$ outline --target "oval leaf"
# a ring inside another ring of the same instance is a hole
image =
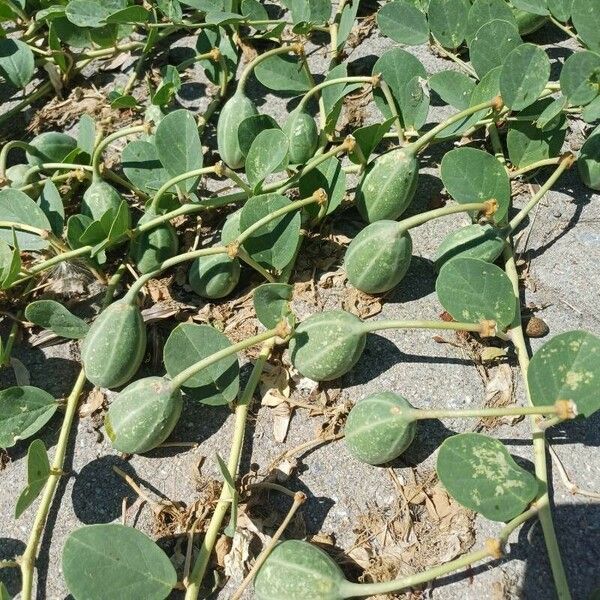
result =
[[[279,93],[303,93],[307,91],[313,86],[313,82],[300,61],[293,57],[276,55],[266,59],[258,64],[254,70],[254,75],[262,85],[269,89]]]
[[[532,403],[537,406],[553,405],[557,400],[571,400],[576,403],[579,413],[588,417],[600,408],[600,338],[584,331],[571,331],[556,336],[534,353],[527,374]]]
[[[156,130],[154,141],[160,161],[168,174],[172,177],[191,171],[202,168],[203,164],[202,146],[196,122],[191,112],[184,109],[180,109],[166,115],[160,122]],[[178,184],[187,190],[191,189],[194,181],[190,179]]]
[[[294,211],[272,220],[260,228],[244,241],[243,246],[253,259],[267,268],[282,269],[293,259],[300,232],[301,216],[299,211]],[[279,209],[287,206],[292,202],[287,198],[277,193],[271,193],[253,197],[248,200],[241,211],[240,222],[240,229],[242,233],[255,223]]]
[[[259,133],[254,140],[248,152],[245,165],[246,174],[249,182],[255,189],[270,174],[281,170],[285,167],[288,150],[288,140],[286,135],[279,129],[268,129]]]
[[[29,445],[27,456],[27,485],[18,498],[15,509],[15,518],[19,518],[22,513],[31,505],[43,489],[50,474],[50,466],[46,449],[42,440],[36,439]]]
[[[27,438],[33,435],[43,427],[52,417],[58,406],[55,400],[50,394],[39,388],[30,386],[22,386],[18,387],[11,387],[0,391],[0,447],[7,448],[13,446],[18,440]]]
[[[501,20],[494,20],[484,25],[477,31],[470,44],[470,58],[474,69],[479,77],[482,77],[491,70],[502,65],[507,55],[518,46],[522,44],[522,40],[519,33],[517,25],[513,23]]]
[[[258,286],[254,291],[253,302],[257,317],[264,326],[270,329],[276,327],[283,317],[287,317],[291,312],[289,303],[292,299],[293,293],[293,286],[287,284],[277,283],[269,283]]]
[[[83,527],[73,532],[66,540],[62,555],[62,568],[67,587],[76,600],[104,600],[108,598],[115,600],[130,600],[134,598],[144,598],[144,600],[162,600],[168,596],[177,582],[177,575],[168,557],[149,537],[136,529],[118,524],[97,524]]]
[[[504,61],[500,75],[500,91],[505,104],[513,110],[520,110],[534,103],[544,89],[549,80],[551,67],[549,57],[542,48],[528,42],[517,47],[508,54]]]
[[[589,0],[574,0],[572,6],[571,15],[572,21],[580,37],[586,46],[592,50],[600,53],[600,12],[596,3]]]
[[[209,325],[198,325],[185,323],[179,325],[171,332],[164,346],[164,362],[168,375],[173,378],[185,369],[216,352],[229,348],[231,344],[227,337]],[[215,405],[222,405],[234,400],[239,390],[239,369],[237,357],[233,355],[223,359],[204,369],[186,381],[183,390],[194,399],[206,404]]]
[[[84,337],[89,329],[89,325],[84,321],[74,315],[60,303],[52,300],[41,300],[30,303],[25,310],[25,315],[28,320],[44,328],[52,331],[62,337],[74,339],[80,339]]]
[[[159,157],[158,151],[155,145],[149,141],[135,140],[127,145],[123,150],[122,155],[122,162],[123,170],[127,178],[135,185],[139,188],[151,194],[156,191],[170,178],[169,174],[163,166]]]
[[[443,307],[455,320],[475,323],[484,320],[494,320],[499,330],[505,330],[513,321],[516,310],[516,300],[511,282],[505,272],[495,265],[491,264],[479,259],[457,257],[445,264],[441,269],[436,284],[436,292]]]
[[[503,165],[493,156],[484,151],[472,148],[457,148],[445,154],[441,164],[441,178],[449,194],[459,203],[481,202],[492,199],[497,200],[498,208],[494,216],[494,221],[501,221],[507,214],[510,203],[511,191],[509,178]]]
[[[517,28],[517,22],[510,7],[505,0],[475,0],[469,11],[466,38],[467,44],[470,45],[472,40],[482,26],[491,21],[496,20],[505,21],[512,24]]]
[[[254,140],[260,132],[270,129],[277,129],[280,127],[277,123],[271,116],[263,114],[258,114],[245,118],[240,124],[238,130],[238,140],[241,152],[246,157]]]
[[[598,96],[600,89],[600,55],[594,52],[586,51],[581,51],[573,54],[566,60],[561,71],[560,79],[561,91],[568,99],[571,105],[585,105],[589,103]]]
[[[470,5],[469,0],[430,0],[428,12],[429,23],[432,33],[442,46],[448,48],[456,48],[464,41],[467,30],[468,16]]]
[[[403,43],[409,45],[419,45],[427,42],[429,38],[429,27],[424,13],[408,0],[395,0],[384,5],[379,11],[377,15],[377,22],[382,34],[399,43]]]
[[[437,473],[442,483],[452,497],[465,507],[478,513],[491,520],[506,522],[522,513],[538,493],[538,482],[535,476],[520,467],[513,459],[504,445],[498,440],[476,433],[466,433],[453,436],[445,440],[440,448],[437,460]]]
[[[18,88],[23,88],[32,78],[35,69],[34,56],[30,48],[23,42],[19,40],[5,38],[0,40],[0,69],[9,81]]]
[[[7,188],[0,190],[0,221],[6,221],[29,225],[44,230],[51,231],[50,223],[41,208],[26,194],[18,190]],[[48,247],[48,241],[34,234],[16,230],[16,238],[21,250],[40,250]],[[9,245],[13,243],[13,233],[11,229],[0,229],[0,238],[6,241]]]

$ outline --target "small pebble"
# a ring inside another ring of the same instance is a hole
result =
[[[538,338],[546,336],[549,332],[549,328],[545,321],[538,317],[530,317],[527,321],[525,325],[525,332],[528,337],[533,338]]]
[[[562,211],[555,209],[552,214],[556,218],[560,218],[562,215]]]

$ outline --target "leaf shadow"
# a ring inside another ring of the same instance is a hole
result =
[[[14,538],[0,537],[0,561],[5,560],[13,560],[24,553],[26,546],[24,542]],[[21,588],[21,571],[17,568],[5,568],[0,571],[0,581],[5,585],[10,596],[16,596],[19,592]]]

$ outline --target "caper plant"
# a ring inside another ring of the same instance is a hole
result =
[[[463,410],[418,408],[398,392],[384,389],[355,403],[346,420],[344,441],[352,457],[375,467],[397,458],[413,443],[419,420],[530,415],[535,474],[517,464],[500,441],[484,434],[455,434],[438,449],[436,473],[450,495],[461,505],[505,526],[481,548],[428,570],[391,581],[364,583],[350,582],[329,554],[303,540],[288,540],[266,550],[255,578],[254,593],[259,600],[340,599],[402,591],[486,559],[500,559],[509,535],[527,519],[540,519],[559,600],[572,598],[552,520],[544,431],[568,419],[589,417],[600,408],[600,337],[584,331],[559,332],[530,357],[522,324],[520,294],[513,239],[531,211],[574,163],[585,186],[600,191],[600,72],[600,10],[590,0],[396,0],[377,7],[377,32],[392,41],[368,72],[357,72],[344,51],[360,10],[359,0],[282,0],[280,8],[254,0],[165,0],[139,3],[128,0],[7,0],[1,4],[0,72],[18,101],[0,119],[5,121],[59,88],[64,93],[87,65],[130,52],[138,56],[127,84],[106,97],[113,109],[134,111],[134,124],[107,132],[87,114],[80,118],[76,135],[55,130],[6,140],[0,152],[0,290],[19,312],[0,348],[0,365],[7,365],[23,319],[66,339],[80,340],[81,370],[64,405],[58,443],[51,463],[41,439],[32,440],[27,455],[27,483],[15,507],[16,519],[41,495],[25,552],[5,565],[22,570],[21,600],[32,600],[37,552],[64,464],[78,402],[86,384],[117,391],[104,417],[105,432],[116,450],[128,454],[151,452],[169,438],[185,404],[230,405],[236,417],[229,458],[218,463],[225,482],[185,578],[151,539],[134,528],[116,524],[85,526],[71,533],[62,550],[63,576],[74,599],[168,598],[175,586],[184,587],[186,600],[198,599],[214,547],[230,512],[229,535],[235,531],[239,468],[248,414],[262,374],[276,348],[287,349],[293,368],[316,382],[336,381],[354,368],[372,332],[394,329],[456,331],[514,349],[521,372],[528,405]],[[382,294],[406,283],[413,251],[411,229],[463,212],[470,223],[444,238],[432,258],[440,307],[450,316],[446,319],[366,320],[343,310],[320,311],[299,322],[292,308],[294,267],[307,234],[318,236],[323,222],[351,205],[365,224],[346,249],[343,267],[350,285],[367,294]],[[251,273],[255,313],[264,330],[235,344],[213,326],[181,322],[164,342],[162,372],[143,376],[138,374],[147,350],[144,290],[148,283],[185,263],[191,292],[207,303],[235,295],[243,269]],[[0,447],[9,448],[52,424],[60,403],[41,388],[22,384],[0,391]],[[61,263],[81,264],[106,287],[98,315],[88,324],[36,285]],[[425,150],[436,143],[443,149],[439,175],[451,201],[442,207],[405,216],[415,197],[421,167],[431,161]],[[182,74],[198,63],[217,90],[202,115],[175,106]],[[549,54],[527,36],[543,26],[554,27],[578,47],[552,80]],[[360,88],[377,110],[374,121],[341,134],[338,119],[350,93]],[[248,84],[254,78],[275,95],[298,98],[282,124],[256,106]],[[195,39],[193,57],[163,66],[158,87],[145,77],[167,43],[184,35]],[[176,225],[194,223],[217,210],[227,213],[225,224],[190,249]],[[546,180],[521,209],[513,209],[511,181],[535,173]],[[448,69],[432,74],[404,47],[428,44],[448,61]],[[570,120],[584,121],[588,135],[577,155],[562,150]],[[259,346],[249,379],[240,387],[238,353]],[[329,57],[326,73],[313,73],[308,50],[316,45]],[[449,107],[449,117],[431,123],[431,91]],[[256,42],[256,57],[243,60],[241,48]],[[206,153],[212,128],[217,128],[215,153]]]

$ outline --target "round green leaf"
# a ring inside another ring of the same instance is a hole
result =
[[[380,74],[389,87],[395,100],[402,113],[402,107],[400,103],[403,97],[405,88],[414,77],[419,77],[425,80],[427,79],[427,74],[425,68],[417,58],[411,54],[400,48],[396,47],[384,52],[373,66],[372,74],[376,75]],[[377,88],[374,93],[375,101],[378,108],[387,119],[392,116],[381,90]]]
[[[40,388],[29,386],[19,386],[4,389],[0,391],[0,447],[5,448],[11,447],[19,440],[32,436],[48,422],[56,410],[58,405],[52,396]]]
[[[0,39],[0,70],[11,83],[18,88],[23,88],[31,80],[35,68],[33,52],[25,43],[19,40],[8,38]]]
[[[70,0],[65,9],[65,13],[68,20],[75,25],[81,27],[102,28],[105,24],[105,19],[112,14],[126,7],[126,3],[122,0]]]
[[[481,202],[492,199],[497,200],[498,208],[494,216],[494,221],[500,221],[506,217],[509,208],[511,193],[509,178],[503,165],[493,156],[482,150],[471,148],[459,148],[450,151],[444,155],[441,165],[441,178],[449,194],[459,203]]]
[[[247,177],[250,184],[255,188],[266,179],[265,178],[272,173],[280,171],[285,167],[288,150],[288,137],[279,129],[267,129],[259,133],[253,141],[246,158],[245,167]]]
[[[164,346],[164,365],[171,379],[187,368],[215,353],[230,347],[231,343],[227,337],[211,326],[185,323],[179,325],[171,332]],[[239,370],[238,361],[236,355],[231,355],[207,367],[186,381],[183,390],[193,398],[205,404],[216,405],[222,405],[234,400],[239,390]]]
[[[30,303],[25,310],[25,317],[30,321],[63,337],[68,338],[79,339],[85,337],[89,327],[87,323],[74,315],[60,303],[52,300],[40,300]]]
[[[443,307],[455,320],[475,323],[485,320],[494,320],[499,330],[504,330],[511,324],[515,316],[516,308],[516,300],[511,282],[506,274],[501,268],[480,259],[457,257],[443,265],[436,282],[436,292],[439,300]]]
[[[405,127],[409,129],[419,130],[427,121],[430,103],[430,96],[425,79],[415,75],[403,88],[398,99],[402,114],[402,119]]]
[[[507,136],[507,145],[509,157],[514,166],[522,168],[541,160],[559,155],[566,135],[566,120],[564,115],[560,115],[552,124],[552,129],[548,123],[544,129],[525,121],[511,123]],[[552,103],[552,99],[546,98],[535,103],[520,113],[523,116],[541,114]]]
[[[432,90],[446,103],[459,110],[463,110],[469,107],[472,93],[475,87],[475,81],[466,75],[457,71],[451,70],[449,71],[441,71],[431,76],[429,80],[429,84]]]
[[[292,259],[294,255],[298,238],[300,234],[301,216],[299,211],[293,211],[271,221],[257,230],[242,244],[251,257],[266,268],[283,269]],[[240,222],[240,229],[242,233],[255,223],[279,209],[287,206],[292,202],[287,198],[277,193],[271,193],[252,197],[246,203],[241,211]]]
[[[29,225],[44,230],[51,231],[50,223],[41,208],[27,195],[19,190],[5,188],[0,191],[0,221],[6,221]],[[21,250],[40,250],[48,247],[48,241],[34,234],[16,230],[16,239]],[[12,229],[2,228],[0,232],[0,238],[12,245],[14,240]]]
[[[578,34],[584,43],[589,49],[600,52],[600,13],[596,2],[588,0],[573,0],[571,15],[572,21]]]
[[[513,110],[520,110],[534,103],[544,89],[549,80],[551,67],[549,57],[542,48],[533,44],[527,43],[514,48],[505,58],[500,75],[500,91],[505,104]]]
[[[420,10],[409,0],[395,0],[384,5],[379,11],[377,15],[377,22],[382,34],[399,43],[403,43],[409,45],[419,45],[427,42],[429,38],[429,27],[424,13]]]
[[[77,140],[68,134],[54,131],[48,131],[40,134],[31,140],[30,144],[31,148],[26,151],[27,162],[33,166],[38,166],[46,162],[62,162],[77,148]]]
[[[469,46],[472,40],[482,26],[494,20],[500,20],[508,22],[517,27],[517,22],[511,9],[505,0],[475,0],[469,11],[467,26],[466,41]]]
[[[445,440],[440,447],[437,462],[437,472],[441,482],[452,497],[465,507],[478,513],[491,520],[506,522],[522,513],[538,493],[538,483],[536,478],[517,464],[501,441],[476,433],[466,433],[453,436]]]
[[[192,113],[184,109],[179,109],[166,115],[157,126],[154,143],[161,163],[168,174],[172,177],[194,170],[202,168],[203,164],[203,152],[197,125]],[[188,191],[192,188],[194,180],[190,179],[179,184]]]
[[[516,24],[502,20],[493,20],[483,25],[477,32],[471,41],[470,46],[470,57],[472,65],[479,77],[482,77],[491,70],[502,65],[507,55],[514,49],[523,43]]]
[[[572,331],[555,336],[534,353],[529,366],[527,376],[532,402],[536,406],[552,405],[559,400],[570,400],[576,403],[578,412],[588,417],[600,409],[600,388],[598,384],[600,380],[600,338],[585,331]]]
[[[275,55],[259,63],[254,70],[254,74],[258,81],[267,88],[276,92],[283,93],[303,93],[309,90],[313,85],[310,77],[296,57]]]
[[[136,598],[147,600],[163,600],[170,594],[177,581],[177,574],[168,557],[148,536],[133,528],[118,524],[97,524],[83,527],[73,532],[66,540],[62,555],[63,574],[68,588],[75,600],[129,600]]]
[[[469,0],[430,0],[429,4],[428,15],[430,28],[432,33],[444,48],[456,48],[464,41],[467,30],[468,15],[470,7]]]
[[[258,114],[245,118],[240,124],[238,130],[238,139],[241,152],[246,157],[254,140],[260,132],[270,129],[277,129],[280,127],[277,123],[271,116],[263,114]]]
[[[253,298],[254,307],[257,317],[262,324],[269,329],[275,328],[282,319],[290,314],[291,310],[289,304],[292,299],[293,291],[293,286],[287,284],[277,283],[267,283],[257,287],[254,291]]]
[[[551,130],[559,127],[564,119],[562,118],[564,109],[566,108],[568,103],[566,98],[563,96],[559,96],[558,98],[551,100],[543,110],[535,123],[538,128],[542,130]],[[539,102],[541,108],[541,101],[540,103]]]
[[[121,158],[122,162],[123,170],[127,178],[136,186],[146,192],[151,194],[157,191],[170,177],[168,173],[160,161],[158,151],[155,145],[148,141],[140,140],[136,140],[131,142],[123,149]]]
[[[568,57],[563,66],[560,77],[561,92],[568,98],[570,104],[578,106],[588,104],[598,96],[600,89],[600,54],[589,51],[581,51],[575,53]]]
[[[63,203],[59,192],[55,184],[49,178],[44,184],[42,191],[37,201],[37,203],[47,217],[52,229],[53,233],[59,236],[63,233],[65,216]]]

